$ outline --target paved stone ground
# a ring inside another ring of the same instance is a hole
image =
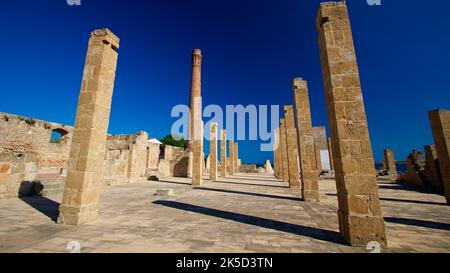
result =
[[[343,243],[338,233],[336,190],[334,180],[320,180],[322,203],[306,203],[299,200],[298,193],[288,188],[288,184],[282,183],[267,175],[240,174],[214,183],[207,181],[203,187],[191,188],[188,179],[173,178],[162,181],[118,186],[104,188],[102,195],[101,216],[96,222],[78,227],[56,225],[52,219],[57,218],[60,195],[49,198],[35,197],[18,200],[0,200],[0,252],[68,252],[67,245],[70,241],[78,241],[82,247],[81,252],[199,252],[203,253],[220,252],[232,253],[239,252],[281,252],[286,253],[321,252],[369,252],[363,248],[351,248]],[[397,184],[380,182],[380,191],[390,247],[385,252],[450,252],[450,207],[446,206],[444,197],[428,192],[420,192],[415,188]],[[156,196],[156,190],[173,189],[174,196]]]

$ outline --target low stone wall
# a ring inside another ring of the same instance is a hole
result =
[[[73,131],[71,126],[4,113],[0,113],[0,198],[4,199],[33,194],[49,195],[63,193]],[[167,177],[187,177],[188,166],[189,162],[188,155],[183,148],[175,147],[149,142],[147,132],[139,132],[131,135],[109,135],[107,139],[105,158],[103,166],[103,178],[102,185],[107,186],[146,181],[150,178]],[[61,135],[60,141],[56,142],[51,139],[53,131]]]
[[[37,170],[36,159],[37,155],[33,153],[0,153],[0,199],[4,199],[27,196],[42,190],[37,188],[38,184],[35,180],[36,178]]]

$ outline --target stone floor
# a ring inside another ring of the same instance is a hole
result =
[[[322,203],[307,203],[300,201],[297,193],[288,188],[286,183],[282,183],[267,175],[240,174],[214,183],[206,181],[203,187],[191,188],[188,179],[173,178],[162,181],[118,186],[103,188],[100,219],[93,223],[76,227],[57,225],[53,220],[57,217],[60,195],[49,198],[38,197],[10,200],[0,200],[0,252],[68,252],[68,242],[78,242],[82,252],[199,252],[203,253],[218,252],[234,253],[239,252],[321,252],[370,252],[364,248],[352,248],[344,244],[338,233],[336,189],[333,180],[320,180]],[[450,207],[445,205],[444,197],[399,184],[380,182],[380,192],[390,247],[385,252],[450,252]],[[155,196],[156,190],[173,189],[173,196]]]

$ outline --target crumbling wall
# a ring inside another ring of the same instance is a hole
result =
[[[42,191],[42,187],[39,183],[35,181],[37,172],[36,158],[36,154],[32,153],[0,153],[0,199],[4,199],[27,196],[33,194],[34,192],[39,193]]]
[[[0,113],[0,152],[5,153],[34,153],[36,156],[36,162],[38,169],[38,175],[45,177],[51,175],[58,177],[67,167],[73,131],[73,127],[61,124],[34,119],[26,117],[3,113]],[[60,143],[51,143],[51,136],[53,131],[61,133],[62,138]]]

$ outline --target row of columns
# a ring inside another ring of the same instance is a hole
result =
[[[375,167],[369,133],[350,23],[347,8],[345,2],[327,2],[321,4],[317,18],[317,27],[324,87],[330,132],[330,138],[328,142],[331,164],[335,172],[339,210],[338,215],[341,235],[352,245],[365,246],[371,241],[379,242],[383,246],[387,245],[384,221],[382,217],[377,185]],[[284,106],[284,119],[280,119],[280,127],[276,134],[277,145],[274,154],[276,159],[277,173],[278,177],[284,181],[289,182],[292,188],[298,187],[300,178],[301,193],[305,201],[319,201],[317,161],[313,133],[307,82],[299,78],[293,80],[293,93],[294,105]]]

